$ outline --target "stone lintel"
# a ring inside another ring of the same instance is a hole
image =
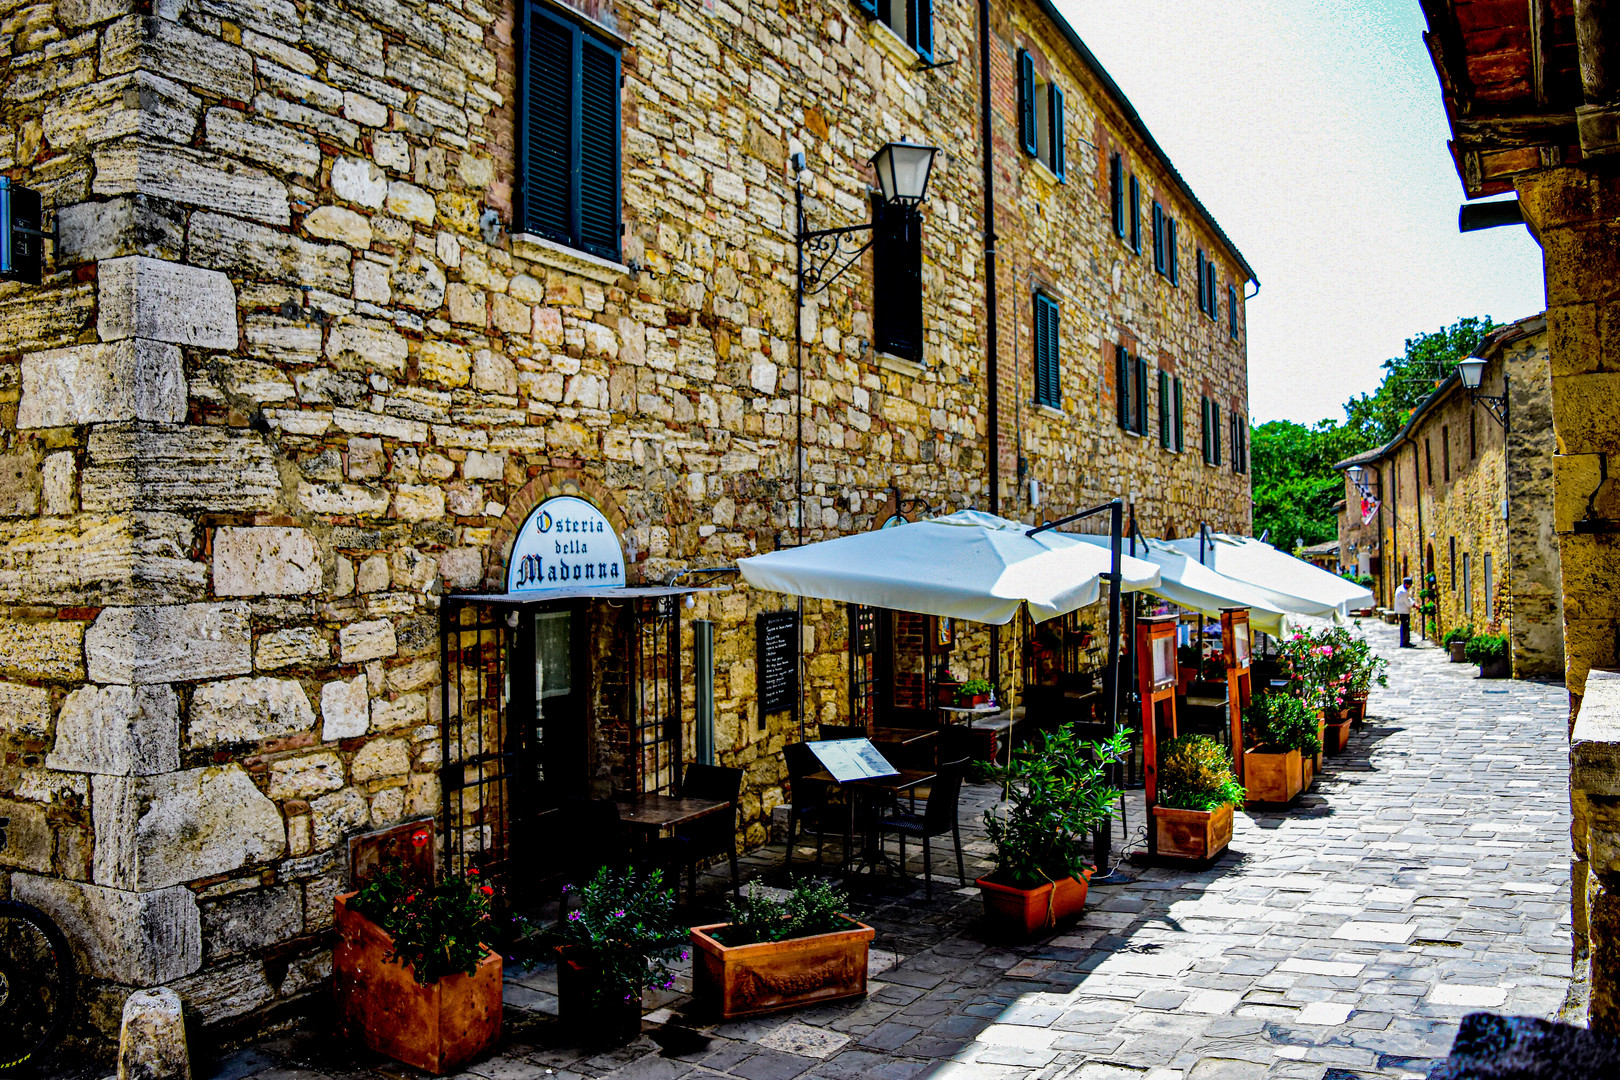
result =
[[[127,986],[153,986],[182,977],[201,967],[201,915],[195,898],[188,888],[178,887],[148,892],[135,892],[18,872],[11,877],[12,897],[38,907],[51,916],[60,926],[77,955],[83,972]]]

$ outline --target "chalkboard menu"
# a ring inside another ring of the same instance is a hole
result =
[[[756,618],[756,632],[759,708],[761,724],[765,715],[795,708],[798,692],[798,617],[795,611],[760,613]]]

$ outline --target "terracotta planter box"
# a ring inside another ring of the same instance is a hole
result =
[[[1316,774],[1316,757],[1311,755],[1302,755],[1300,759],[1300,766],[1301,770],[1299,788],[1301,792],[1309,791],[1314,781]]]
[[[722,923],[690,928],[693,950],[693,986],[696,997],[706,1010],[727,1020],[866,995],[869,946],[875,935],[874,929],[846,917],[851,929],[784,941],[726,947],[710,935],[729,924]]]
[[[1332,755],[1337,755],[1344,752],[1347,748],[1350,735],[1351,723],[1350,718],[1327,724],[1324,745],[1326,752]]]
[[[473,975],[451,974],[426,987],[418,983],[411,968],[386,960],[394,945],[390,936],[368,918],[347,908],[353,892],[336,897],[335,912],[339,939],[334,954],[334,993],[340,1031],[375,1051],[437,1076],[455,1072],[490,1048],[500,1036],[502,1020],[502,958],[489,951]]]
[[[622,1045],[637,1037],[641,1031],[641,1002],[639,993],[627,1001],[616,1001],[594,1004],[589,1000],[590,985],[595,976],[593,965],[570,956],[580,950],[577,946],[563,946],[558,948],[558,994],[559,1018],[587,1044],[612,1046]]]
[[[1451,663],[1466,663],[1466,640],[1455,640],[1448,646],[1449,654],[1449,659]]]
[[[958,701],[958,707],[975,708],[989,703],[989,694],[978,694],[969,696],[959,696]]]
[[[1302,768],[1299,750],[1292,750],[1285,753],[1265,753],[1247,750],[1244,755],[1244,776],[1248,803],[1287,803],[1300,793],[1302,785]]]
[[[1156,832],[1156,846],[1158,855],[1205,861],[1215,858],[1229,845],[1233,834],[1233,806],[1227,804],[1210,811],[1199,811],[1155,806],[1151,808]]]
[[[1313,765],[1314,771],[1319,773],[1323,766],[1323,757],[1325,750],[1325,742],[1326,726],[1325,719],[1319,715],[1317,735],[1318,733],[1319,751],[1313,756]],[[1308,782],[1305,786],[1309,787]]]
[[[1028,890],[998,883],[987,878],[977,879],[989,921],[1005,932],[1027,938],[1050,929],[1083,911],[1091,871],[1087,870],[1078,878],[1066,878]]]

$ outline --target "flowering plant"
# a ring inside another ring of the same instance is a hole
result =
[[[548,934],[538,935],[564,947],[591,974],[586,983],[589,1007],[639,1000],[643,987],[650,983],[664,989],[674,988],[674,978],[666,962],[683,953],[686,936],[675,923],[675,891],[665,885],[662,871],[654,869],[640,875],[632,869],[617,870],[603,866],[590,883],[576,890],[571,884],[565,891],[578,893],[581,905]]]
[[[418,885],[407,881],[398,870],[385,871],[359,890],[349,909],[365,916],[391,936],[394,945],[388,960],[410,967],[418,984],[431,985],[445,976],[461,972],[472,975],[496,939],[496,927],[489,914],[494,888],[483,881],[475,867],[461,875],[448,875],[437,884]]]
[[[1367,640],[1342,627],[1330,627],[1315,631],[1296,632],[1278,644],[1283,671],[1290,681],[1288,692],[1306,702],[1309,707],[1331,715],[1341,713],[1352,698],[1365,694],[1374,680],[1381,686],[1387,684],[1387,660],[1373,653]]]

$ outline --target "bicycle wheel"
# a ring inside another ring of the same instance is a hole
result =
[[[65,937],[49,917],[32,906],[16,901],[0,901],[0,1033],[0,1074],[42,1059],[61,1037],[72,1013],[76,986],[75,965]]]

